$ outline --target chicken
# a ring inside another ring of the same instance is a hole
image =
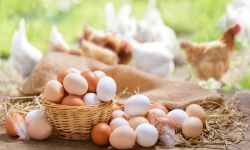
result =
[[[239,38],[243,43],[244,45],[249,46],[250,46],[250,1],[248,0],[233,0],[235,1],[231,4],[229,4],[227,5],[225,14],[222,19],[220,23],[221,27],[224,29],[236,23],[239,23],[241,26],[241,33],[239,34]]]
[[[27,39],[26,35],[25,26],[25,21],[22,19],[21,18],[18,31],[15,32],[13,36],[12,45],[11,55],[10,59],[13,66],[22,77],[24,78],[28,76],[30,74],[37,63],[41,58],[43,56],[39,49],[38,49],[31,45]]]
[[[165,77],[170,74],[174,71],[174,65],[173,60],[174,56],[173,55],[170,51],[166,49],[165,45],[160,42],[155,42],[139,43],[136,41],[131,41],[131,45],[133,50],[133,54],[132,65],[133,65],[137,68],[145,72],[147,72],[158,76]]]
[[[131,48],[129,43],[125,40],[121,39],[114,35],[109,32],[106,32],[94,29],[89,27],[90,26],[85,26],[82,38],[80,38],[80,42],[81,40],[85,40],[91,42],[92,42],[101,47],[106,48],[105,50],[110,50],[115,53],[118,57],[119,58],[118,60],[119,64],[126,64],[131,60],[132,56]],[[99,52],[101,52],[100,50]]]
[[[70,49],[69,45],[65,42],[61,33],[57,30],[56,26],[53,26],[51,32],[49,46],[49,51],[54,51],[69,52],[70,50]]]
[[[194,74],[197,78],[202,80],[206,80],[210,78],[213,78],[217,80],[220,80],[223,75],[228,71],[229,67],[229,63],[230,55],[234,47],[235,37],[240,31],[240,26],[239,24],[235,24],[227,29],[224,33],[219,40],[207,43],[197,44],[199,43],[194,43],[186,41],[181,42],[181,47],[184,51],[186,55],[186,58],[188,62],[191,66]]]

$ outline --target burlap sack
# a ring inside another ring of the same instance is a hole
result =
[[[118,101],[122,103],[125,98],[132,94],[136,91],[149,97],[152,102],[160,102],[166,105],[169,109],[176,108],[183,108],[191,103],[198,103],[202,101],[214,101],[220,103],[224,102],[221,96],[213,92],[204,89],[196,85],[190,83],[184,82],[169,81],[160,77],[154,76],[140,71],[132,67],[124,65],[117,65],[109,66],[90,58],[85,58],[81,57],[58,52],[50,52],[44,57],[34,69],[32,73],[25,83],[22,88],[22,92],[27,95],[36,95],[41,93],[42,89],[46,82],[52,79],[56,79],[56,75],[57,75],[59,71],[67,67],[74,67],[81,70],[88,68],[92,70],[102,70],[108,75],[114,78],[117,84],[118,90],[118,95],[126,89],[129,94],[126,94]]]

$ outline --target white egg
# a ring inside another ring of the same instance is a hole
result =
[[[158,139],[158,132],[156,128],[152,125],[148,123],[145,123],[141,124],[137,127],[135,131],[136,133],[136,138],[137,136],[136,140],[138,144],[144,147],[150,147],[156,144],[156,143]]]
[[[138,115],[143,116],[147,113],[150,108],[150,102],[149,98],[141,94],[137,94],[132,96],[126,101],[124,105],[124,109],[125,113],[131,116],[136,116]]]
[[[25,119],[25,121],[27,125],[31,123],[32,121],[42,119],[40,118],[45,118],[45,115],[43,111],[39,109],[34,109],[36,110],[33,110],[26,114]]]
[[[184,111],[180,109],[175,109],[171,111],[167,114],[167,118],[168,118],[172,119],[176,121],[176,127],[179,129],[181,129],[183,122],[188,118],[189,118],[188,114]]]
[[[63,85],[66,91],[71,94],[78,95],[83,95],[87,92],[88,88],[88,83],[85,78],[80,75],[81,74],[75,73],[71,73],[67,75],[66,75],[63,82]]]
[[[116,129],[117,127],[124,126],[129,126],[129,124],[127,120],[123,118],[116,118],[112,120],[109,125],[112,131]]]
[[[110,77],[106,76],[104,77],[102,77],[99,81],[97,85],[97,87],[96,92],[99,99],[103,101],[108,101],[112,100],[115,96],[117,88],[116,86],[116,82]]]
[[[105,76],[107,75],[102,71],[99,70],[92,72],[100,79]]]
[[[95,93],[87,93],[83,98],[85,106],[86,105],[99,105],[100,104],[100,100],[99,99]]]

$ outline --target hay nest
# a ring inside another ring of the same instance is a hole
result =
[[[176,136],[175,140],[178,142],[177,147],[194,148],[215,148],[217,149],[222,146],[221,150],[222,149],[227,149],[229,145],[233,146],[238,147],[237,144],[244,141],[245,137],[244,137],[248,127],[248,123],[246,119],[249,116],[241,111],[243,108],[239,109],[239,100],[235,95],[231,100],[227,101],[223,104],[218,104],[213,102],[207,103],[208,102],[199,104],[206,110],[207,115],[207,119],[205,123],[205,126],[200,137],[195,139],[186,139],[180,131],[176,131]],[[33,96],[31,97],[26,97],[8,98],[1,104],[2,110],[5,112],[0,114],[0,125],[2,125],[4,121],[5,116],[10,113],[17,112],[24,116],[30,111],[37,108],[42,108],[40,101],[40,96]]]

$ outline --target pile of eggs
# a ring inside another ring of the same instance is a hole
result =
[[[179,109],[175,109],[169,112],[164,105],[160,104],[151,104],[149,98],[141,94],[131,96],[125,103],[124,106],[124,111],[117,107],[112,113],[109,124],[104,123],[100,123],[96,125],[92,128],[91,137],[93,142],[98,145],[104,145],[111,144],[114,148],[119,149],[128,149],[133,147],[136,143],[143,147],[150,147],[156,144],[162,134],[166,134],[163,127],[168,126],[174,133],[175,130],[182,131],[183,135],[187,138],[196,138],[200,136],[203,128],[203,124],[205,121],[205,112],[202,107],[196,104],[192,104],[187,107],[185,111]]]
[[[115,97],[117,88],[114,79],[108,76],[102,71],[96,71],[92,72],[89,70],[85,70],[81,72],[74,68],[68,68],[59,72],[58,77],[57,75],[57,80],[52,80],[48,81],[44,88],[44,95],[45,99],[57,104],[72,106],[94,105],[98,105],[102,102],[106,102],[111,100]]]
[[[19,113],[14,113],[7,115],[6,119],[5,120],[5,128],[8,135],[14,137],[19,137],[19,139],[26,140],[30,139],[31,138],[37,140],[43,140],[48,138],[52,133],[53,129],[50,123],[45,117],[44,113],[40,109],[36,109],[31,111],[23,118]]]

